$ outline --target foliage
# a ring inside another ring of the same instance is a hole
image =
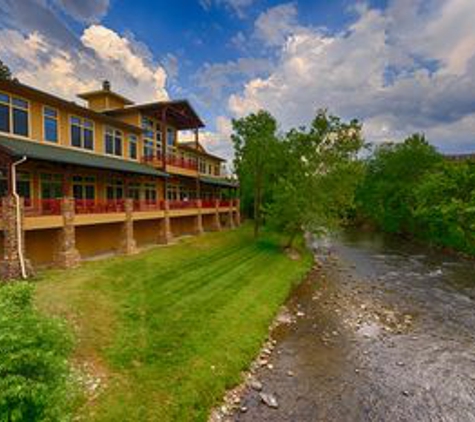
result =
[[[379,146],[367,162],[366,176],[357,193],[357,199],[360,210],[383,230],[394,233],[411,232],[414,228],[413,212],[415,205],[415,190],[425,175],[429,173],[440,163],[442,159],[433,146],[429,145],[423,136],[415,134],[400,144],[384,144]]]
[[[295,236],[305,230],[315,232],[323,228],[328,229],[339,225],[345,217],[344,212],[352,204],[357,181],[361,173],[361,165],[357,158],[357,154],[363,146],[361,127],[357,121],[346,123],[336,116],[328,115],[325,110],[320,110],[309,128],[294,129],[289,132],[282,144],[284,161],[284,165],[274,183],[273,200],[269,206],[270,223],[290,236],[289,245],[290,247]]]
[[[280,161],[280,150],[277,135],[277,121],[265,110],[237,120],[233,120],[233,131],[232,140],[234,145],[235,155],[234,165],[240,181],[243,208],[254,218],[254,233],[257,238],[262,221],[263,205],[268,202],[271,195],[272,182],[278,173]]]
[[[416,236],[435,244],[474,254],[475,250],[475,164],[468,162],[462,163],[445,161],[441,155],[420,135],[414,135],[401,144],[381,145],[367,162],[366,176],[357,190],[357,202],[359,211],[365,218],[369,219],[382,229],[389,232]]]
[[[70,341],[62,325],[57,321],[46,317],[40,314],[33,308],[32,301],[33,287],[26,283],[19,283],[0,286],[0,421],[45,421],[64,420],[65,386],[68,373],[67,357],[70,350]]]
[[[7,65],[4,64],[3,61],[0,60],[0,80],[12,80],[12,74],[10,70]]]
[[[206,421],[210,408],[219,402],[225,390],[240,382],[242,372],[257,354],[268,333],[268,325],[294,285],[300,281],[312,264],[312,255],[301,248],[302,260],[293,261],[281,250],[281,236],[263,230],[258,241],[253,241],[251,227],[245,226],[233,231],[206,234],[199,238],[191,238],[165,249],[154,249],[133,257],[86,263],[82,267],[68,272],[68,281],[64,282],[64,273],[56,271],[45,275],[38,285],[38,303],[50,313],[72,316],[79,336],[77,355],[99,361],[107,374],[107,387],[94,402],[82,408],[78,418],[109,421]]]

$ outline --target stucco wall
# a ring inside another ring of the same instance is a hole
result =
[[[46,229],[44,230],[33,230],[25,232],[25,251],[27,259],[29,259],[34,266],[38,266],[53,264],[58,247],[60,229]]]
[[[76,227],[76,246],[82,257],[90,257],[96,255],[117,251],[121,243],[121,233],[122,223],[115,223],[111,224],[106,224]]]

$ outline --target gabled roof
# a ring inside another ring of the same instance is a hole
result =
[[[193,142],[180,142],[177,144],[179,148],[194,152],[195,153],[202,156],[209,157],[216,160],[221,162],[225,162],[227,160],[222,158],[215,155],[209,153],[200,145],[200,149],[197,149],[195,143]]]
[[[206,127],[205,125],[194,109],[188,101],[189,100],[175,100],[171,101],[161,101],[137,105],[128,106],[123,108],[106,111],[105,114],[112,116],[116,116],[129,113],[132,111],[136,111],[156,117],[159,120],[163,120],[171,122],[177,129],[182,130],[194,129]]]
[[[132,105],[135,103],[134,102],[123,96],[117,93],[110,90],[102,89],[100,90],[92,91],[84,93],[78,94],[77,97],[86,100],[99,96],[103,95],[107,95],[118,99],[127,105]]]
[[[65,100],[61,98],[37,89],[23,84],[17,81],[0,80],[0,89],[29,99],[33,96],[46,104],[55,107],[67,109],[72,112],[88,118],[95,119],[111,125],[118,128],[137,133],[141,133],[142,129],[137,126],[131,125],[109,116],[103,113],[99,113],[70,101]]]
[[[200,181],[204,183],[210,184],[223,187],[230,187],[235,188],[239,187],[239,186],[238,182],[234,182],[227,179],[223,179],[204,176],[200,176]]]
[[[120,172],[133,173],[145,175],[167,177],[167,174],[152,167],[136,162],[87,152],[76,149],[57,146],[52,144],[48,144],[8,137],[0,135],[0,148],[10,155],[17,158],[25,157],[33,159],[64,164],[69,164],[100,169],[112,170]]]

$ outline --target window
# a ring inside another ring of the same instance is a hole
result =
[[[95,200],[95,178],[91,176],[73,176],[73,198],[78,199]]]
[[[153,141],[152,141],[148,139],[144,139],[143,154],[146,157],[153,157],[154,155],[154,150]]]
[[[174,146],[175,144],[175,130],[172,128],[167,128],[167,145],[170,146]]]
[[[0,93],[0,131],[3,132],[11,133],[22,136],[27,137],[29,136],[29,103],[25,100],[2,93]]]
[[[55,109],[48,107],[44,107],[43,111],[44,127],[44,139],[47,141],[57,143],[58,141],[58,113]]]
[[[40,174],[41,184],[41,199],[55,199],[63,197],[63,176],[60,174]]]
[[[162,151],[162,140],[161,127],[160,123],[156,123],[151,119],[146,117],[142,117],[142,127],[144,130],[144,156],[151,157],[157,154],[160,155]]]
[[[156,201],[157,197],[157,189],[155,184],[151,183],[148,183],[144,185],[144,187],[145,199],[148,201]]]
[[[108,200],[118,200],[123,199],[124,195],[124,183],[122,180],[118,179],[114,179],[107,185],[106,190],[106,196]]]
[[[179,187],[176,185],[169,185],[167,188],[167,199],[170,200],[177,200],[179,196]]]
[[[215,165],[215,170],[214,172],[215,176],[220,176],[220,165]]]
[[[140,184],[138,183],[131,183],[128,185],[127,196],[127,197],[136,200],[140,200]]]
[[[94,127],[92,121],[73,116],[70,120],[71,132],[71,145],[75,147],[82,148],[90,150],[94,150]]]
[[[31,197],[31,178],[29,173],[21,172],[18,173],[18,174],[16,186],[17,192],[19,196],[28,199],[32,198]]]
[[[199,159],[199,172],[204,174],[205,172],[206,174],[206,163],[203,159]]]
[[[122,136],[123,136],[121,131],[110,128],[106,128],[105,137],[105,150],[106,154],[114,155],[118,156],[122,156]]]
[[[133,159],[137,159],[138,149],[138,140],[136,135],[130,135],[129,138],[129,158]]]

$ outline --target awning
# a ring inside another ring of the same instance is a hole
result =
[[[226,179],[222,179],[203,176],[200,176],[200,181],[203,183],[210,184],[223,187],[236,188],[239,186],[237,182],[234,182]]]
[[[20,158],[24,156],[30,159],[34,159],[63,164],[68,164],[116,171],[154,176],[168,177],[168,174],[147,165],[136,162],[81,151],[81,150],[25,140],[0,136],[0,148],[4,150],[9,155]]]

